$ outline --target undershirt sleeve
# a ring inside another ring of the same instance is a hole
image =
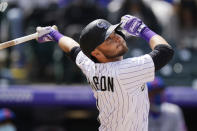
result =
[[[76,60],[76,58],[78,54],[81,50],[81,48],[77,46],[75,47],[73,47],[69,53],[69,57],[73,60],[74,63]]]
[[[155,71],[159,70],[160,69],[164,66],[172,59],[174,52],[174,51],[170,45],[169,45],[159,44],[161,45],[157,45],[151,53],[150,51],[149,55],[152,57],[155,67]]]

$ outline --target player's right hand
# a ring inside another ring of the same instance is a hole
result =
[[[40,43],[42,43],[50,41],[54,41],[53,36],[52,38],[51,33],[58,31],[56,30],[52,27],[50,26],[46,26],[48,27],[37,27],[36,30],[38,34],[38,39],[36,40]]]
[[[129,15],[125,15],[121,17],[121,25],[122,29],[126,31],[128,33],[133,36],[140,37],[140,34],[145,27],[147,27],[142,21],[142,20],[134,16]]]

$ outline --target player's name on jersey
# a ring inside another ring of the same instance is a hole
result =
[[[92,79],[92,81],[88,80],[92,88],[97,91],[109,91],[114,92],[114,81],[113,77],[106,76],[102,76],[100,77],[94,76]]]

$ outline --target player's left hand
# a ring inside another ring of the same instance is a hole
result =
[[[142,21],[142,20],[134,16],[128,15],[124,15],[126,16],[121,17],[121,26],[123,29],[124,30],[128,33],[133,36],[140,37],[140,33],[142,32],[142,28],[143,30],[146,26]]]
[[[52,27],[50,26],[46,26],[48,27],[38,27],[36,28],[38,35],[38,39],[36,40],[40,43],[42,43],[50,41],[54,41],[53,36],[52,38],[51,33],[56,32],[54,31],[58,31],[56,30]]]

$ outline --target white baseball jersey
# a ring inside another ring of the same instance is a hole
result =
[[[149,118],[149,131],[186,131],[186,128],[185,123],[181,109],[177,105],[164,102],[161,106],[161,115],[157,118],[150,117],[152,116],[150,114]]]
[[[97,107],[99,111],[99,117],[100,124],[99,131],[148,131],[148,124],[149,102],[147,89],[146,82],[153,81],[154,79],[155,70],[153,61],[150,55],[146,54],[146,55],[140,57],[128,58],[120,61],[104,63],[95,63],[80,51],[76,58],[76,63],[82,71],[86,76],[88,81],[93,89],[94,95],[97,101]]]

